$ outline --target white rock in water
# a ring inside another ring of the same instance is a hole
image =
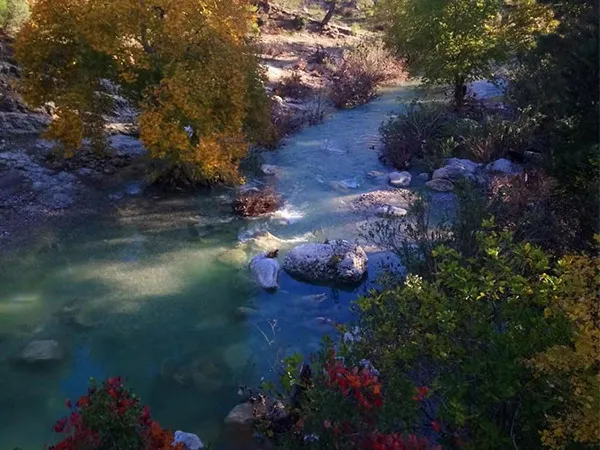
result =
[[[408,172],[405,171],[401,172],[392,172],[388,174],[389,183],[393,186],[398,187],[408,187],[412,180],[412,175]]]
[[[422,179],[420,180],[428,181],[430,178],[429,173],[425,172],[418,174],[418,178]]]
[[[493,173],[500,173],[510,175],[515,175],[521,173],[523,169],[521,166],[505,158],[501,158],[488,164],[486,167],[487,171]]]
[[[454,186],[452,182],[446,179],[434,179],[426,183],[426,185],[428,188],[438,192],[449,192],[453,190]]]
[[[280,266],[276,259],[268,258],[264,253],[253,258],[250,263],[250,268],[258,282],[264,289],[276,289],[278,286],[278,275],[280,270]]]
[[[38,341],[33,341],[25,347],[25,348],[19,355],[17,359],[21,361],[29,364],[51,362],[56,362],[63,359],[64,353],[62,348],[59,343],[53,340],[40,340]]]
[[[382,217],[390,217],[395,218],[404,216],[408,213],[406,209],[390,205],[383,205],[375,208],[375,215]]]
[[[196,435],[191,433],[187,433],[182,431],[176,431],[174,435],[174,439],[172,445],[173,446],[178,445],[176,444],[182,443],[186,450],[199,450],[205,448],[203,443],[200,438]]]
[[[366,273],[368,258],[362,247],[345,240],[337,240],[324,244],[315,243],[304,244],[295,248],[287,254],[284,260],[284,269],[292,275],[311,281],[357,282],[361,280]]]

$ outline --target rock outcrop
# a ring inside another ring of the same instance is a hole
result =
[[[254,276],[262,288],[267,289],[276,289],[278,286],[278,277],[280,269],[280,266],[276,259],[269,258],[265,252],[256,256],[250,261],[250,269]]]

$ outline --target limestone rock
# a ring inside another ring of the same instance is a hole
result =
[[[276,289],[278,286],[278,275],[280,270],[280,266],[276,259],[269,258],[263,253],[251,259],[250,265],[250,269],[258,282],[264,289]]]
[[[501,158],[488,164],[486,167],[487,171],[491,173],[497,173],[509,175],[514,175],[518,174],[523,170],[521,166],[505,158]]]
[[[408,187],[412,181],[412,177],[409,172],[403,171],[405,172],[391,172],[388,176],[389,182],[392,186],[399,187]]]
[[[439,192],[449,192],[453,190],[454,186],[452,182],[446,179],[437,178],[439,179],[434,179],[426,183],[426,186],[430,189]]]
[[[284,269],[290,274],[309,281],[322,282],[332,281],[337,282],[355,282],[360,281],[366,272],[368,259],[362,247],[345,240],[337,240],[321,244],[317,243],[304,244],[296,247],[285,256],[284,263]]]
[[[174,434],[174,439],[172,445],[173,446],[180,443],[184,446],[185,450],[199,450],[205,448],[203,443],[200,438],[196,435],[191,433],[187,433],[182,431],[176,431]]]

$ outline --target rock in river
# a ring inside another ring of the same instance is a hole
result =
[[[430,181],[425,184],[430,189],[439,192],[449,192],[453,190],[454,186],[452,182],[446,179],[438,178]]]
[[[388,175],[389,181],[392,186],[399,187],[408,187],[412,181],[412,177],[409,172],[403,171],[405,172],[392,172]]]
[[[203,443],[200,438],[196,435],[191,433],[187,433],[182,431],[176,431],[174,435],[174,439],[172,445],[173,446],[180,443],[184,446],[185,450],[199,450],[205,448]]]
[[[250,261],[250,269],[261,286],[266,289],[276,289],[278,286],[278,275],[280,270],[280,266],[276,259],[267,257],[267,253],[263,253],[256,256]]]
[[[314,243],[304,244],[296,247],[285,256],[284,263],[284,269],[290,274],[309,281],[322,282],[330,281],[343,283],[360,281],[366,273],[368,257],[360,246],[345,240],[335,240],[324,244]]]

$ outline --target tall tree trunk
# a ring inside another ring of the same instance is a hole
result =
[[[329,8],[324,18],[321,22],[321,26],[323,27],[327,25],[331,19],[335,11],[335,9],[337,5],[337,0],[330,0],[329,4]]]
[[[464,99],[466,95],[467,89],[465,82],[465,77],[461,76],[457,76],[455,79],[454,90],[454,105],[457,110],[461,109],[464,104]]]

